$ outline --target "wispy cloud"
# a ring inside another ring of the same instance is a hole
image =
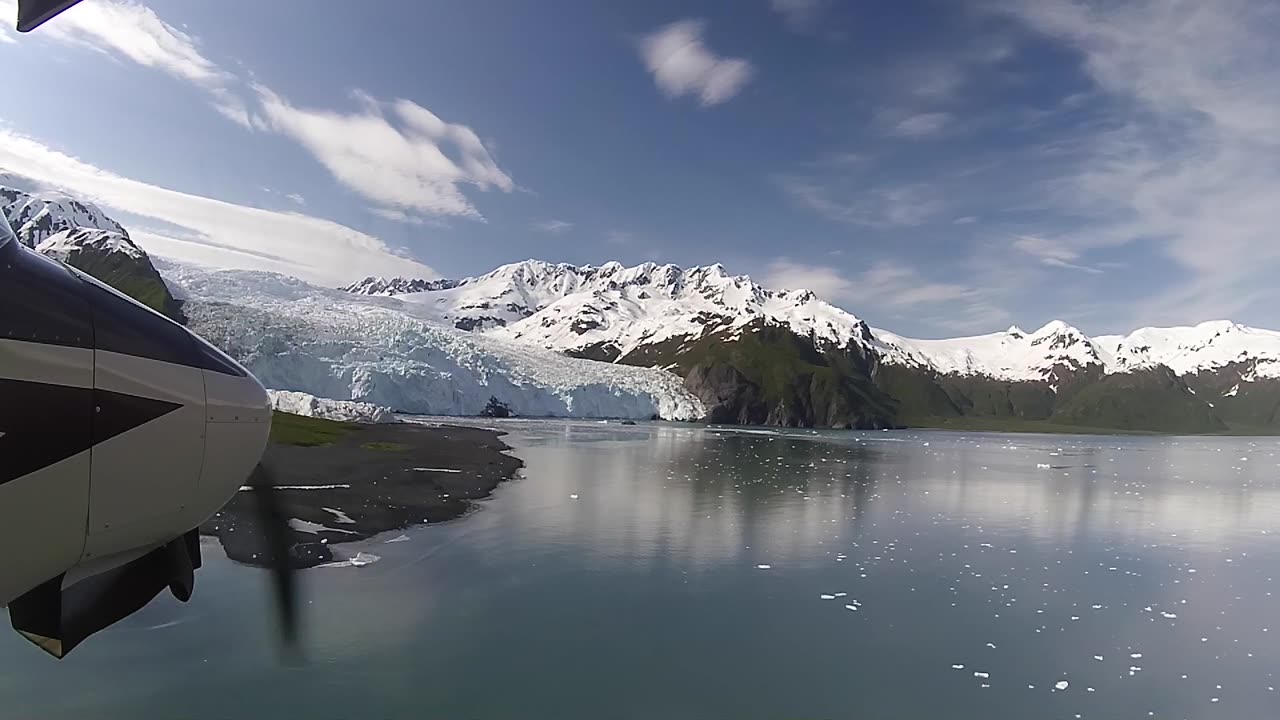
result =
[[[848,274],[829,266],[801,263],[783,257],[775,260],[767,266],[763,279],[765,286],[776,289],[808,289],[829,302],[844,306],[856,314],[867,314],[893,318],[906,314],[917,316],[933,313],[930,323],[942,327],[986,327],[1006,321],[1010,315],[994,304],[986,291],[968,285],[931,280],[912,267],[900,262],[887,260],[881,261],[860,272]]]
[[[615,245],[625,245],[630,243],[635,238],[632,233],[614,229],[616,230],[610,230],[605,233],[605,240],[608,244]]]
[[[910,183],[880,187],[833,190],[830,185],[812,177],[780,176],[776,179],[781,190],[798,206],[811,210],[830,220],[854,225],[877,228],[888,228],[921,225],[938,215],[944,207],[943,201],[930,186],[920,183]]]
[[[782,16],[785,22],[790,29],[798,31],[807,31],[813,29],[820,16],[829,3],[829,0],[769,0],[771,9]]]
[[[254,86],[268,127],[299,142],[340,182],[377,205],[388,208],[419,211],[431,214],[482,217],[460,189],[464,185],[510,191],[515,186],[510,177],[499,168],[475,132],[465,125],[447,123],[426,108],[404,98],[384,103],[363,94],[357,94],[359,109],[345,113],[327,110],[297,108],[264,86]],[[457,161],[445,153],[445,148],[455,153]]]
[[[379,207],[431,214],[481,219],[481,214],[462,192],[464,187],[510,191],[515,187],[470,126],[446,122],[426,108],[405,98],[383,102],[356,91],[357,109],[346,111],[298,107],[266,86],[253,83],[225,69],[205,55],[195,37],[161,20],[151,9],[131,0],[95,0],[78,4],[40,30],[39,37],[58,42],[69,42],[161,71],[204,90],[215,110],[248,130],[276,132],[299,143],[342,184]],[[0,16],[14,16],[14,0],[0,0]]]
[[[533,227],[537,230],[547,233],[554,234],[561,234],[570,230],[575,226],[572,222],[556,219],[534,222]]]
[[[180,192],[114,174],[11,131],[0,129],[0,167],[49,187],[97,202],[109,212],[122,212],[141,219],[142,223],[126,222],[142,246],[155,255],[215,266],[267,270],[285,273],[328,286],[370,275],[436,276],[432,268],[402,256],[376,238],[331,221],[292,212],[270,211]]]
[[[837,302],[849,297],[853,283],[832,267],[806,264],[792,261],[787,258],[779,258],[769,264],[762,280],[764,286],[773,289],[797,290],[803,289],[812,291],[821,298],[830,302]]]
[[[968,215],[970,216],[964,216],[958,217],[953,220],[953,224],[958,225],[966,225],[978,222],[979,218],[976,216]]]
[[[299,205],[306,205],[306,201],[305,197],[298,193],[287,193],[284,197],[290,200]]]
[[[404,224],[416,226],[422,226],[427,224],[426,220],[420,216],[409,214],[402,210],[392,208],[376,207],[370,207],[369,212],[384,219]]]
[[[928,112],[913,114],[895,121],[887,128],[887,134],[894,137],[918,139],[938,135],[950,124],[953,118],[951,114],[946,112]]]
[[[176,78],[199,86],[210,94],[211,103],[220,113],[247,127],[252,125],[248,111],[231,89],[236,77],[221,68],[201,52],[196,38],[165,22],[150,8],[131,0],[96,0],[77,4],[40,29],[35,35],[42,39],[73,43],[108,55],[162,71]],[[17,13],[15,0],[0,0],[0,18],[12,19]]]
[[[736,95],[752,77],[753,71],[751,63],[744,59],[719,56],[709,49],[703,39],[706,22],[696,20],[682,20],[665,26],[641,39],[639,46],[641,58],[660,90],[669,97],[674,98],[689,94],[696,95],[704,108],[728,101]]]
[[[1054,241],[1038,236],[1025,235],[1017,238],[1012,242],[1012,248],[1035,258],[1042,264],[1053,267],[1076,270],[1096,274],[1102,273],[1102,269],[1078,263],[1080,252],[1065,243]]]
[[[1105,126],[1085,128],[1068,141],[1078,160],[1046,187],[1047,198],[1078,218],[1079,231],[1060,240],[1077,248],[1142,241],[1154,244],[1186,271],[1186,277],[1158,296],[1136,305],[1134,323],[1185,322],[1235,314],[1278,296],[1274,279],[1280,271],[1280,247],[1274,233],[1280,222],[1280,104],[1280,71],[1276,62],[1275,32],[1280,12],[1274,4],[1237,0],[1208,3],[1173,3],[1154,0],[1110,4],[1047,0],[1033,3],[1006,2],[1002,12],[1081,54],[1083,71],[1111,102],[1113,118]]]

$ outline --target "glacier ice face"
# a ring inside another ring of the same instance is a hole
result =
[[[302,392],[267,390],[274,410],[298,415],[339,421],[373,423],[386,423],[395,422],[394,413],[388,408],[368,403],[346,400],[336,400],[321,398]]]
[[[391,298],[361,296],[320,288],[286,276],[252,271],[215,271],[162,261],[159,268],[177,296],[186,299],[184,307],[191,328],[241,361],[269,388],[304,392],[320,397],[368,402],[411,414],[480,415],[493,397],[520,416],[651,418],[694,420],[703,416],[701,403],[685,390],[679,377],[661,370],[580,360],[524,343],[468,333],[441,324],[423,307]]]

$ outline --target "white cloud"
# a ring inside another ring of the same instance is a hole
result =
[[[551,219],[534,223],[534,228],[540,231],[552,234],[560,234],[570,230],[575,226],[572,222],[556,219]]]
[[[1006,321],[1010,315],[990,302],[989,293],[971,286],[930,280],[915,269],[897,261],[882,261],[861,272],[848,275],[828,266],[799,263],[784,257],[774,261],[767,266],[763,281],[766,287],[777,289],[809,289],[826,301],[847,306],[852,312],[895,318],[907,315],[918,321],[931,307],[941,312],[943,316],[925,318],[926,322],[945,327],[986,327]]]
[[[360,109],[352,113],[297,108],[264,86],[255,86],[264,118],[271,129],[297,140],[339,181],[378,206],[443,215],[482,217],[460,190],[465,183],[483,189],[495,187],[505,191],[513,190],[514,182],[496,164],[474,131],[464,125],[447,123],[426,108],[403,98],[384,103],[360,93]],[[446,147],[458,156],[456,161],[443,151]],[[401,128],[392,123],[387,115],[399,121]]]
[[[949,125],[952,119],[952,114],[944,112],[929,112],[910,115],[893,123],[887,132],[890,136],[904,138],[922,138],[937,135]]]
[[[284,197],[290,200],[299,205],[306,205],[305,197],[298,193],[287,193]]]
[[[798,290],[803,289],[812,291],[821,298],[830,302],[835,302],[847,298],[853,284],[833,268],[793,262],[786,258],[779,258],[768,265],[762,282],[765,287],[772,289]]]
[[[141,65],[158,69],[176,77],[207,87],[221,86],[230,77],[201,53],[194,38],[160,19],[151,9],[130,0],[97,0],[77,4],[58,16],[57,20],[42,26],[36,35],[79,43],[87,47],[130,60]],[[16,4],[11,0],[0,0],[0,17],[10,18],[16,15]]]
[[[828,0],[769,0],[770,8],[782,16],[788,27],[794,30],[802,31],[811,29],[822,12],[828,4]]]
[[[851,297],[860,301],[871,302],[897,309],[910,308],[924,304],[945,303],[974,298],[977,291],[967,286],[951,283],[940,283],[927,280],[915,269],[895,261],[881,261],[857,276],[849,292]]]
[[[325,285],[337,285],[370,275],[437,276],[430,267],[401,256],[376,238],[334,222],[296,213],[264,210],[172,190],[113,174],[8,130],[0,129],[0,167],[97,203],[109,212],[122,212],[144,219],[143,223],[124,222],[140,245],[155,255],[220,267],[255,269],[280,272]]]
[[[400,223],[417,226],[422,226],[427,224],[426,220],[418,216],[407,213],[402,210],[390,208],[372,207],[368,209],[370,213],[387,220]]]
[[[679,97],[688,94],[697,94],[702,106],[706,107],[722,103],[734,97],[752,77],[753,71],[751,64],[745,59],[716,56],[703,42],[704,22],[696,20],[682,20],[663,27],[642,39],[640,43],[640,53],[647,69],[652,74],[657,85],[668,97]]]
[[[95,0],[77,5],[40,30],[39,37],[77,44],[161,71],[204,90],[214,110],[246,129],[279,133],[300,143],[341,183],[381,207],[436,214],[482,218],[462,192],[462,186],[511,191],[515,183],[499,168],[475,132],[465,125],[447,123],[426,108],[403,98],[384,103],[356,91],[360,108],[354,112],[298,108],[265,86],[249,84],[205,56],[194,37],[164,22],[151,9],[131,0]],[[12,0],[0,0],[0,10],[17,11]]]
[[[816,178],[782,176],[777,179],[780,188],[796,205],[813,211],[831,220],[854,225],[883,229],[888,228],[920,225],[932,219],[942,211],[944,204],[935,191],[928,185],[917,183],[868,188],[859,188],[846,191],[832,190],[831,184]]]
[[[953,220],[953,224],[960,225],[964,225],[976,223],[979,219],[978,217],[974,216],[961,216]]]
[[[1263,318],[1278,297],[1274,279],[1280,271],[1280,246],[1274,233],[1280,224],[1280,70],[1276,62],[1274,29],[1280,17],[1275,4],[1233,0],[1210,3],[1172,3],[1154,0],[1112,4],[1048,0],[1033,3],[1007,2],[1003,12],[1080,53],[1083,70],[1111,105],[1110,119],[1079,131],[1066,145],[1076,151],[1063,157],[1079,160],[1047,187],[1049,200],[1078,218],[1079,231],[1061,240],[1079,249],[1141,241],[1152,243],[1187,274],[1160,295],[1134,306],[1134,323],[1191,322],[1253,310]]]
[[[1024,235],[1015,239],[1011,245],[1014,249],[1038,259],[1042,265],[1081,271],[1096,274],[1104,272],[1098,268],[1080,264],[1076,262],[1080,256],[1080,252],[1065,243],[1046,239],[1038,236]]]

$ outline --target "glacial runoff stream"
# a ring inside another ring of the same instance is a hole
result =
[[[265,572],[227,562],[216,544],[206,543],[194,599],[185,606],[166,596],[56,662],[8,631],[0,634],[0,708],[11,718],[133,720],[137,718],[476,719],[787,719],[1280,718],[1280,441],[1263,438],[1168,438],[884,432],[721,430],[683,426],[514,421],[499,423],[527,469],[466,518],[378,537],[357,548],[382,558],[365,566],[305,571],[305,661],[285,666],[278,657]]]

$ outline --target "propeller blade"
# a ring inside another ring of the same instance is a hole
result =
[[[297,615],[298,593],[292,558],[288,520],[276,492],[274,479],[264,464],[259,464],[250,479],[249,483],[257,517],[265,542],[265,561],[272,573],[281,631],[282,647],[288,654],[297,650]]]
[[[60,13],[79,2],[81,0],[19,0],[16,27],[19,32],[29,32]]]

